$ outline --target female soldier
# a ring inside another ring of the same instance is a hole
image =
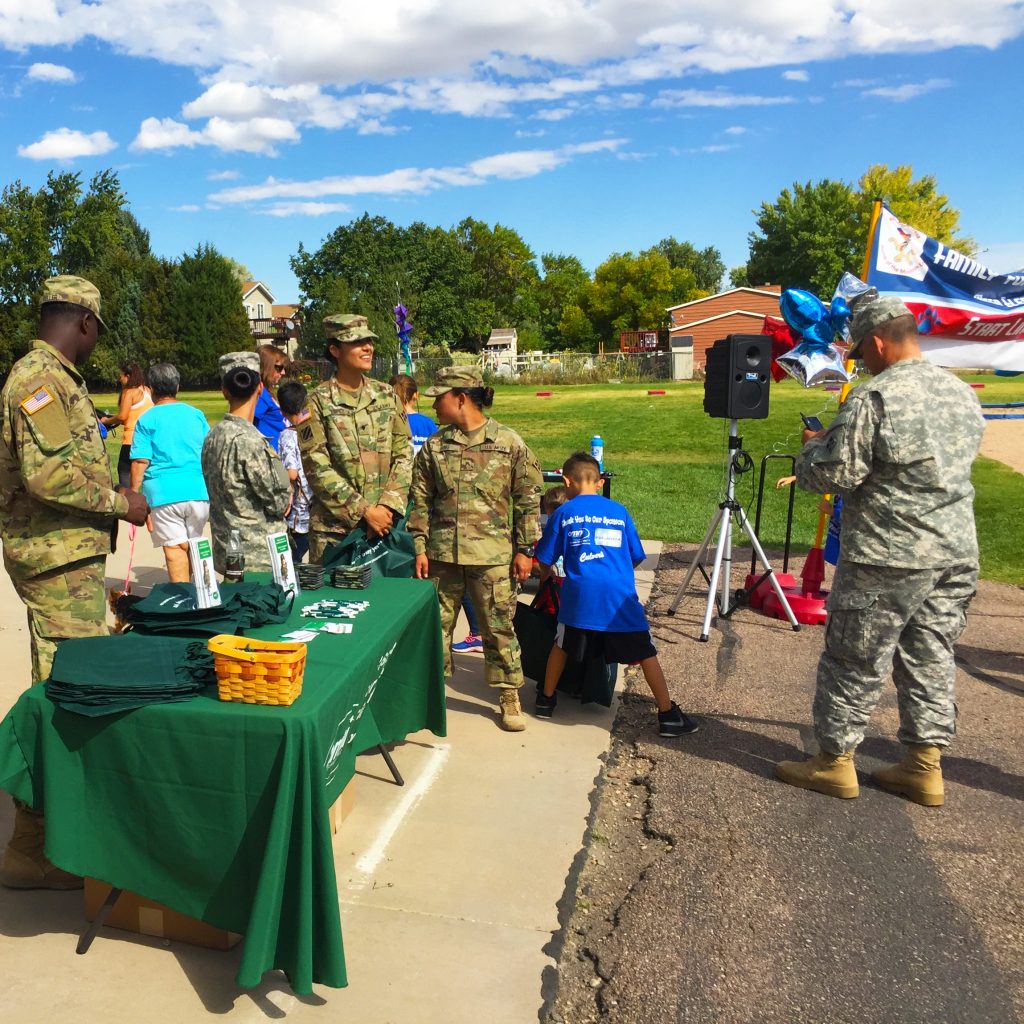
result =
[[[390,386],[364,376],[371,369],[375,338],[364,316],[337,313],[323,320],[327,343],[326,356],[336,363],[336,375],[316,388],[309,396],[310,418],[297,428],[304,471],[313,494],[310,516],[310,561],[319,563],[327,546],[340,541],[354,528],[361,525],[371,539],[388,533],[396,519],[406,512],[411,474],[412,450],[409,426]]]
[[[537,460],[520,436],[483,413],[493,402],[493,389],[484,387],[476,367],[458,366],[441,370],[436,385],[423,393],[432,398],[441,429],[426,440],[414,464],[409,525],[416,547],[416,577],[433,580],[438,590],[445,643],[446,671],[452,673],[450,649],[456,612],[467,589],[481,617],[487,684],[498,689],[502,728],[520,732],[526,727],[517,691],[523,682],[518,642],[512,625],[518,589],[512,586],[512,574],[521,583],[531,574],[533,548],[539,533],[539,507],[542,479]]]

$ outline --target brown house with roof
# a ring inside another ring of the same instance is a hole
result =
[[[704,368],[707,350],[714,342],[731,334],[760,334],[765,315],[779,316],[780,286],[765,285],[757,288],[745,287],[732,289],[668,308],[670,320],[670,343],[673,351],[689,347],[687,338],[692,339],[693,369]]]

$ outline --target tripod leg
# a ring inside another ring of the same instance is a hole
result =
[[[773,569],[768,560],[756,534],[750,527],[742,507],[737,510],[741,525],[749,537],[753,548],[761,562],[766,568],[769,581],[794,631],[800,631],[800,626]]]
[[[702,542],[688,569],[685,577],[677,590],[672,603],[665,614],[672,616],[683,599],[690,582],[697,568],[702,564],[711,540],[723,514],[723,510],[720,507],[712,519]]]
[[[728,541],[730,518],[729,512],[723,509],[720,514],[721,524],[709,588],[704,620],[701,633],[698,638],[700,642],[708,642],[711,621],[715,604],[717,585],[721,575],[723,559]]]

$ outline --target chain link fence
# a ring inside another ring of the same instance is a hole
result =
[[[626,381],[665,381],[671,379],[670,353],[618,353],[603,355],[574,352],[549,353],[529,352],[513,357],[476,356],[457,353],[448,356],[415,358],[413,374],[422,387],[428,386],[441,368],[458,363],[467,363],[481,367],[485,383],[492,384],[505,382],[525,385],[607,383]],[[399,357],[375,357],[372,374],[379,379],[387,380],[396,372],[405,372]]]

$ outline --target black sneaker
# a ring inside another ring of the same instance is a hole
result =
[[[557,705],[557,696],[553,695],[549,697],[544,694],[542,689],[538,688],[536,697],[535,712],[536,717],[550,719]]]
[[[676,737],[696,732],[699,728],[698,724],[694,719],[682,712],[678,705],[673,702],[670,709],[664,712],[658,712],[658,719],[659,735],[663,737]]]

